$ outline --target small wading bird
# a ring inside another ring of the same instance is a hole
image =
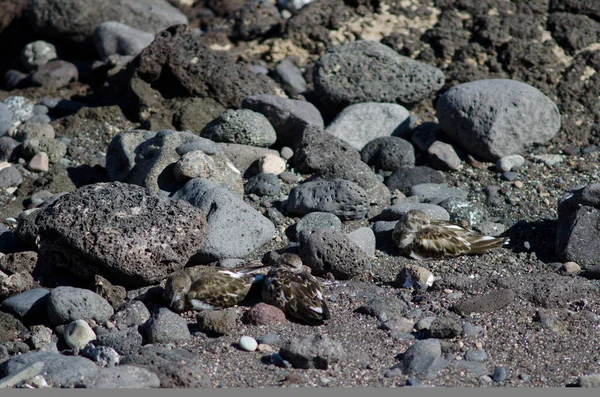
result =
[[[264,302],[282,309],[288,316],[307,324],[314,325],[321,325],[330,319],[330,313],[325,300],[320,282],[305,270],[300,257],[294,254],[285,253],[278,258],[273,268],[268,272],[263,285],[262,296]]]
[[[396,249],[403,254],[412,258],[421,260],[426,259],[445,258],[471,254],[481,254],[508,243],[508,238],[487,236],[478,233],[469,229],[447,221],[430,219],[424,212],[417,210],[409,210],[396,225],[392,234],[392,240]]]
[[[184,269],[173,273],[168,277],[164,289],[164,297],[169,303],[169,307],[178,313],[187,310],[210,310],[235,306],[242,302],[248,295],[254,284],[261,282],[264,278],[264,274],[267,266],[261,265],[236,269],[228,269],[216,267],[198,266]]]

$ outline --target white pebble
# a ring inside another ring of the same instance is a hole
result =
[[[248,336],[242,336],[239,341],[239,345],[241,349],[247,351],[251,352],[256,350],[258,346],[258,345],[257,341],[253,338]]]
[[[278,175],[286,170],[286,164],[285,160],[278,156],[273,154],[267,154],[259,160],[258,166],[261,173],[270,173]]]

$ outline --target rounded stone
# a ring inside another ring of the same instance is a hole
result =
[[[308,232],[321,229],[342,230],[342,221],[335,215],[330,213],[324,212],[312,212],[302,217],[296,224],[296,236],[298,237],[300,233],[304,231]]]
[[[24,66],[29,70],[35,70],[57,57],[56,47],[52,44],[42,40],[37,40],[26,45],[21,52],[21,59]]]
[[[201,132],[201,136],[217,142],[224,142],[241,144],[260,147],[268,147],[275,143],[277,136],[275,130],[267,118],[261,114],[248,109],[241,109],[237,110],[229,109],[224,112],[216,119],[207,125]]]
[[[239,345],[241,349],[250,352],[256,351],[258,347],[258,343],[257,342],[254,338],[247,336],[242,336],[239,341]]]
[[[185,181],[196,178],[209,178],[215,169],[215,162],[211,157],[200,150],[196,150],[185,153],[176,163],[173,171],[175,176],[178,180]]]
[[[361,157],[362,161],[372,166],[377,170],[390,171],[395,171],[404,166],[414,166],[415,162],[415,154],[414,149],[411,143],[402,138],[393,136],[383,137],[374,139],[367,143],[361,150]]]
[[[245,185],[245,194],[255,194],[259,196],[273,196],[279,194],[281,188],[281,184],[279,178],[275,174],[271,173],[260,173],[248,179]]]
[[[68,324],[64,329],[63,336],[67,345],[76,351],[82,350],[89,342],[95,340],[96,336],[94,332],[86,321],[82,320],[77,320]]]
[[[257,325],[265,325],[281,323],[285,321],[286,317],[283,311],[275,306],[269,305],[263,302],[260,302],[245,313],[244,317],[244,321],[247,323]],[[267,341],[262,343],[268,343]]]
[[[286,170],[286,164],[285,160],[278,156],[273,154],[268,154],[263,157],[259,159],[258,166],[261,173],[268,173],[278,175]]]
[[[523,156],[517,154],[515,155],[511,155],[500,158],[496,163],[496,168],[503,172],[507,172],[515,170],[523,166],[525,162],[525,160]]]
[[[546,143],[560,130],[561,118],[557,105],[549,98],[533,86],[518,81],[506,79],[490,79],[474,81],[457,85],[448,90],[438,101],[436,109],[441,128],[450,139],[478,158],[487,161],[495,161],[506,156],[521,153],[532,146]]]

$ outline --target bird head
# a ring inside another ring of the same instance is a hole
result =
[[[411,230],[415,230],[430,223],[430,218],[423,211],[417,210],[410,210],[404,214],[400,221],[404,228]]]
[[[297,273],[299,272],[306,271],[307,267],[303,265],[301,258],[298,255],[290,253],[285,253],[277,258],[275,266],[281,268],[286,269]]]
[[[164,289],[164,297],[169,303],[169,307],[176,311],[180,312],[184,310],[185,306],[185,296],[189,291],[192,281],[188,274],[183,271],[178,271],[170,275],[167,280]]]

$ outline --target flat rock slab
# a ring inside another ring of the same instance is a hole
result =
[[[332,364],[337,362],[346,357],[346,353],[341,343],[333,340],[327,335],[311,335],[298,339],[294,339],[285,343],[281,348],[279,354],[291,363],[293,367],[309,369],[309,368],[326,369]]]
[[[40,256],[50,263],[70,269],[73,273],[83,277],[89,277],[99,274],[118,285],[143,286],[158,282],[174,271],[183,268],[191,257],[203,247],[206,233],[206,218],[204,213],[188,203],[154,195],[149,190],[133,185],[114,182],[88,185],[62,197],[52,205],[36,211],[20,220],[17,230],[18,236],[30,245],[37,248]]]
[[[94,375],[98,371],[98,367],[92,360],[78,356],[67,356],[56,353],[46,352],[30,352],[19,355],[15,355],[0,365],[0,378],[12,375],[37,362],[42,362],[45,364],[40,375],[42,375],[51,386],[58,387],[72,387],[83,378]]]

